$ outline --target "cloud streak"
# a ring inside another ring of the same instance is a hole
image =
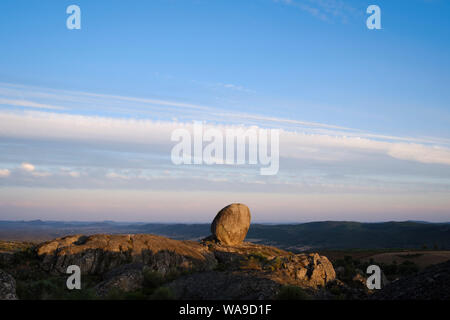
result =
[[[171,132],[176,129],[182,127],[192,131],[192,122],[140,120],[136,119],[123,119],[95,116],[72,115],[43,112],[28,111],[23,113],[7,112],[0,112],[0,135],[4,137],[28,139],[40,139],[85,141],[91,143],[95,142],[99,144],[103,142],[129,144],[139,144],[159,146],[159,151],[167,152],[173,144],[170,140]],[[372,154],[383,154],[399,160],[405,160],[425,163],[450,165],[450,149],[442,146],[430,145],[392,141],[382,141],[358,137],[348,137],[344,135],[335,135],[293,132],[283,129],[280,133],[280,156],[290,158],[305,158],[331,161],[341,161],[351,158],[354,153],[365,153],[368,157]],[[206,125],[224,132],[228,129],[237,127],[232,125],[214,125]],[[26,170],[32,171],[34,166],[25,163],[21,166]],[[24,129],[18,131],[19,126]]]
[[[22,107],[29,108],[47,109],[54,110],[65,110],[65,108],[63,107],[56,106],[38,103],[32,101],[22,100],[16,100],[0,98],[0,105],[5,105]]]
[[[345,2],[341,0],[274,0],[275,2],[280,3],[294,7],[299,9],[321,20],[329,22],[337,20],[341,22],[346,23],[353,17],[359,15],[356,9],[349,5]]]

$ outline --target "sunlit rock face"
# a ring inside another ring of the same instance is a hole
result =
[[[85,236],[79,235],[60,238],[38,245],[37,253],[41,261],[42,270],[64,274],[69,265],[76,265],[80,267],[82,274],[102,274],[122,265],[130,263],[141,263],[162,274],[177,270],[209,270],[215,267],[216,261],[213,254],[200,244],[192,241],[178,241],[155,235],[141,234],[134,235],[99,235]]]
[[[245,204],[235,203],[225,207],[221,210],[219,212],[214,219],[211,226],[211,230],[213,237],[221,243],[232,246],[241,244],[244,240],[246,236],[250,226],[251,217],[249,209]]]

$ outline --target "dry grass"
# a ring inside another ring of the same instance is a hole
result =
[[[34,245],[33,244],[33,243],[28,242],[12,241],[1,241],[0,239],[0,252],[15,252],[24,250],[29,248]]]
[[[370,261],[371,258],[376,263],[392,264],[395,260],[397,263],[401,263],[406,260],[414,262],[420,269],[426,268],[426,267],[431,265],[441,263],[450,260],[450,251],[403,251],[399,252],[391,252],[381,253],[369,256],[362,259],[364,261]]]

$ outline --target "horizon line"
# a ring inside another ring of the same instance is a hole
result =
[[[153,221],[127,221],[105,220],[94,220],[90,221],[76,220],[44,220],[40,219],[26,220],[0,220],[0,223],[7,222],[18,222],[29,223],[33,222],[52,223],[105,223],[128,224],[154,224],[183,225],[187,225],[210,224],[213,222],[175,222]],[[443,221],[437,222],[422,220],[392,220],[370,221],[346,220],[310,220],[312,221],[295,222],[297,221],[287,222],[261,222],[259,221],[251,222],[251,225],[259,224],[266,225],[292,225],[297,224],[318,223],[329,222],[352,223],[363,223],[367,224],[388,223],[400,223],[411,222],[415,223],[438,224],[450,224],[450,221]]]

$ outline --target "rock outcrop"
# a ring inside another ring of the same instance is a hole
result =
[[[16,283],[13,277],[5,272],[1,270],[0,271],[0,300],[17,300],[16,289]]]
[[[308,254],[294,254],[274,247],[243,242],[249,229],[251,216],[249,208],[242,204],[230,204],[218,213],[211,225],[212,236],[200,242],[174,240],[159,236],[145,234],[127,235],[97,235],[87,236],[79,235],[60,238],[38,245],[35,249],[41,269],[52,274],[65,274],[68,266],[73,265],[79,266],[83,275],[100,275],[102,280],[96,284],[94,289],[98,296],[107,296],[116,289],[122,292],[150,292],[145,284],[154,283],[154,279],[162,277],[164,285],[179,299],[273,299],[282,286],[287,285],[299,286],[309,290],[313,290],[324,287],[337,278],[334,269],[328,258],[314,253]]]
[[[85,236],[79,235],[60,238],[42,244],[37,247],[37,253],[41,260],[41,267],[46,271],[62,274],[66,273],[67,267],[71,265],[76,265],[80,267],[82,274],[103,274],[125,264],[140,263],[164,275],[171,271],[195,270],[200,271],[213,269],[216,264],[216,260],[211,252],[199,243],[191,241],[178,241],[159,236],[143,234],[135,235],[99,235]]]
[[[219,263],[217,268],[213,271],[191,274],[175,280],[169,284],[177,299],[259,299],[273,299],[283,285],[288,285],[298,286],[310,290],[318,289],[335,280],[335,272],[331,263],[326,257],[315,254],[295,254],[273,247],[249,243],[245,243],[238,246],[225,246],[211,242],[207,243],[210,249],[214,254]]]
[[[132,292],[140,289],[143,287],[144,277],[144,273],[145,265],[138,263],[133,264],[127,264],[119,267],[107,273],[103,276],[104,280],[95,287],[95,291],[98,296],[105,297],[109,295],[112,291],[117,290],[124,292]]]
[[[251,217],[249,208],[245,204],[236,203],[227,206],[218,212],[211,225],[211,231],[214,238],[223,244],[233,246],[241,244],[244,240],[250,226]]]
[[[282,284],[298,285],[304,287],[315,288],[322,286],[336,278],[336,274],[331,263],[325,256],[321,256],[316,253],[306,254],[294,254],[271,246],[259,245],[247,242],[239,246],[234,247],[211,244],[210,249],[214,254],[219,263],[219,265],[228,270],[242,270],[250,272],[255,271],[260,274],[265,278],[271,279]]]
[[[56,239],[37,246],[36,250],[41,269],[54,274],[65,274],[68,265],[79,265],[83,274],[100,275],[103,280],[94,287],[98,296],[107,296],[113,290],[119,290],[123,292],[132,292],[143,288],[145,272],[156,272],[163,276],[170,274],[170,281],[167,285],[179,299],[264,299],[273,298],[283,285],[294,285],[310,289],[322,288],[329,282],[335,279],[335,272],[332,265],[327,258],[316,254],[295,254],[273,247],[244,242],[236,246],[224,245],[215,241],[194,242],[173,240],[159,236],[143,235],[111,235],[73,236]],[[179,275],[173,279],[173,274]]]

